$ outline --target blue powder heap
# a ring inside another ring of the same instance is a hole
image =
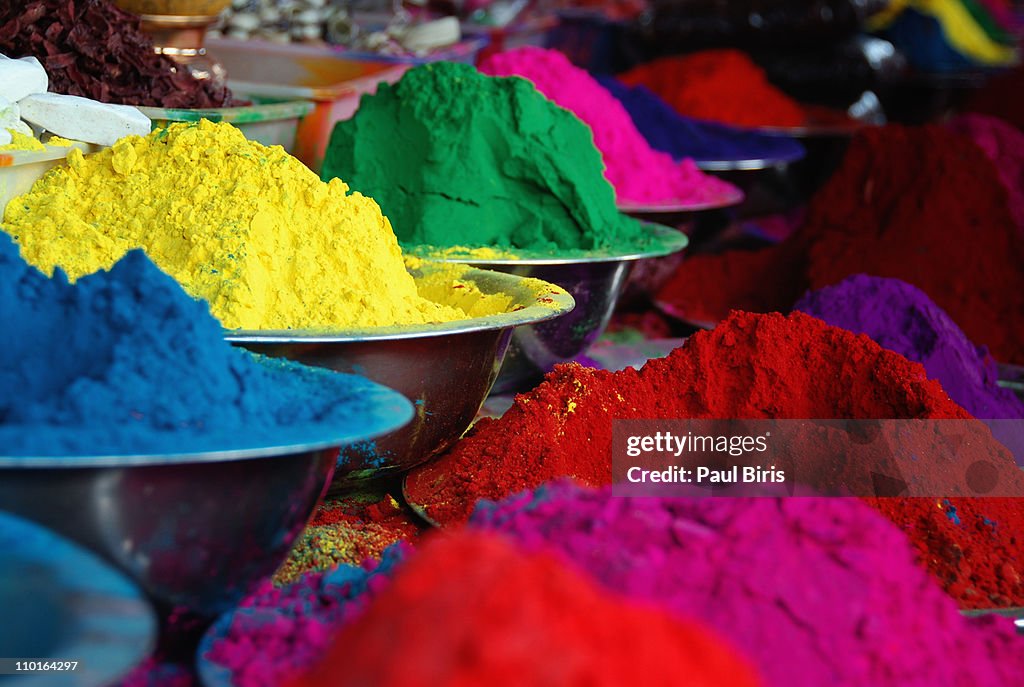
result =
[[[796,161],[805,155],[804,147],[793,138],[766,134],[684,116],[644,86],[630,87],[610,76],[596,76],[598,82],[623,104],[639,130],[653,148],[668,153],[678,160],[689,157],[698,162],[730,162],[746,160],[772,160],[778,163]]]
[[[109,271],[84,277],[73,286],[59,269],[51,280],[24,262],[9,237],[0,231],[0,325],[8,339],[0,366],[0,452],[10,456],[96,456],[231,450],[325,442],[387,430],[411,415],[409,404],[397,394],[360,377],[255,356],[225,343],[220,323],[211,316],[206,304],[192,299],[140,251],[130,252]]]

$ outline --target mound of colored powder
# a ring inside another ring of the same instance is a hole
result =
[[[230,91],[207,80],[198,80],[168,57],[154,52],[152,39],[142,32],[139,18],[120,9],[108,0],[31,0],[27,2],[7,2],[0,4],[0,52],[11,57],[33,56],[39,59],[49,75],[49,91],[78,96],[109,103],[176,108],[207,108],[233,105]]]
[[[1024,418],[1024,403],[1010,391],[999,386],[996,367],[986,351],[974,346],[952,320],[920,290],[899,280],[856,275],[837,284],[806,294],[793,308],[819,318],[832,325],[867,335],[883,347],[924,365],[930,378],[938,380],[951,398],[977,419]],[[1024,464],[1024,422],[1016,430],[1008,424],[993,426],[993,435],[1016,454],[1019,463]]]
[[[316,509],[308,525],[294,545],[288,559],[275,573],[274,580],[276,584],[290,584],[307,572],[325,571],[340,564],[357,565],[371,559],[378,560],[389,546],[400,541],[411,541],[418,536],[421,526],[413,514],[390,495],[373,492],[357,492],[330,498]]]
[[[224,342],[222,330],[205,305],[192,299],[140,252],[131,252],[109,271],[88,276],[71,286],[59,271],[51,280],[23,261],[9,238],[0,234],[0,318],[11,337],[0,364],[0,436],[6,455],[33,456],[141,454],[223,450],[315,443],[389,423],[395,414],[407,412],[394,394],[382,397],[382,387],[357,376],[337,374],[282,361],[255,357]]]
[[[914,560],[914,553],[901,531],[858,500],[814,498],[699,499],[613,498],[609,490],[591,491],[563,483],[545,487],[498,504],[484,503],[473,515],[472,526],[510,536],[529,549],[553,550],[611,590],[664,607],[683,617],[704,621],[751,657],[767,685],[782,687],[859,686],[892,687],[977,684],[992,685],[1011,683],[1024,667],[1021,650],[1024,645],[1008,619],[978,621],[961,617],[956,605]]]
[[[487,77],[468,65],[442,62],[413,68],[395,85],[381,84],[375,95],[364,96],[354,117],[335,126],[325,155],[322,178],[343,177],[354,189],[373,196],[393,223],[401,244],[446,247],[494,247],[535,252],[601,249],[631,251],[647,241],[648,232],[640,223],[617,212],[613,188],[602,175],[603,163],[589,129],[571,113],[553,104],[524,79]]]
[[[993,162],[1008,193],[1010,208],[1019,229],[1024,233],[1024,134],[1000,119],[983,115],[967,114],[953,120],[948,124],[953,130],[970,137],[985,153]]]
[[[670,156],[652,149],[634,124],[625,108],[584,70],[573,65],[564,54],[557,51],[528,46],[489,56],[479,66],[480,71],[491,76],[520,76],[529,80],[549,99],[578,116],[592,131],[595,145],[601,153],[605,164],[605,176],[615,189],[619,201],[636,203],[674,201],[681,203],[708,204],[738,194],[738,189],[716,178],[705,175],[690,160],[674,161]]]
[[[702,626],[647,606],[634,605],[609,593],[547,554],[524,554],[499,537],[475,532],[431,537],[397,572],[392,583],[370,602],[364,614],[336,635],[325,659],[306,676],[288,683],[293,687],[312,687],[330,684],[393,687],[516,684],[544,686],[579,685],[597,687],[631,685],[641,675],[645,685],[668,686],[683,683],[697,687],[735,687],[760,684],[746,659]]]
[[[871,504],[908,534],[921,560],[961,607],[975,609],[1021,607],[1024,603],[1024,498],[960,498],[952,497],[947,499],[869,499]]]
[[[1024,362],[1024,250],[1024,241],[1010,213],[1006,192],[992,163],[972,141],[941,126],[915,127],[890,126],[863,131],[855,136],[839,169],[811,201],[804,224],[788,241],[757,252],[738,251],[693,257],[684,262],[656,297],[672,313],[692,320],[715,322],[725,317],[731,309],[763,311],[788,310],[805,291],[835,284],[854,274],[897,278],[919,288],[957,323],[972,342],[987,346],[999,362]]]
[[[596,80],[624,106],[640,133],[653,148],[669,154],[676,159],[691,158],[697,162],[708,161],[712,162],[754,160],[793,161],[803,158],[805,151],[803,146],[793,138],[766,134],[684,116],[644,86],[629,87],[612,76],[598,76]]]
[[[406,479],[405,492],[410,503],[422,508],[431,519],[444,525],[465,522],[478,499],[497,500],[559,477],[571,477],[586,485],[599,486],[611,483],[612,419],[678,418],[964,419],[969,417],[919,365],[867,339],[798,312],[791,315],[735,313],[712,331],[697,333],[665,358],[652,360],[639,370],[627,369],[613,373],[569,365],[557,367],[538,388],[520,396],[500,420],[482,419],[451,451],[435,461],[413,470]],[[932,450],[914,474],[906,476],[928,494],[950,493],[965,478],[962,464],[950,465]],[[1024,480],[1009,454],[989,437],[985,441],[1001,486],[1024,495]],[[842,484],[855,484],[858,465],[837,467]],[[800,471],[810,475],[816,453]]]
[[[307,671],[317,663],[340,628],[362,613],[368,601],[387,587],[396,567],[408,553],[400,546],[393,546],[384,553],[380,563],[369,562],[363,567],[342,565],[328,572],[307,574],[291,585],[279,589],[268,582],[240,603],[239,608],[212,628],[199,648],[203,660],[209,663],[206,669],[217,673],[223,683],[238,687],[277,687],[296,674]],[[323,684],[345,684],[337,682]]]
[[[5,210],[5,229],[17,239],[27,260],[50,274],[58,265],[73,279],[107,268],[132,248],[143,248],[156,264],[179,281],[188,293],[209,302],[212,313],[229,329],[318,329],[363,328],[448,321],[504,312],[510,299],[502,294],[485,295],[467,283],[446,291],[465,308],[447,306],[422,297],[407,270],[391,225],[371,198],[352,192],[340,179],[325,183],[279,146],[269,147],[250,141],[231,124],[202,121],[195,124],[176,124],[146,136],[121,138],[113,147],[87,157],[73,149],[65,165],[51,170],[26,194],[11,201]]]
[[[739,126],[797,127],[805,123],[805,113],[800,104],[769,83],[764,71],[743,52],[735,50],[708,50],[681,56],[664,57],[636,67],[618,77],[622,82],[631,86],[644,86],[670,104],[678,113],[691,117]]]

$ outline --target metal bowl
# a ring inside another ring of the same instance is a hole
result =
[[[679,231],[659,225],[649,225],[655,239],[654,243],[634,252],[619,255],[596,253],[571,257],[551,258],[467,259],[456,257],[435,258],[440,261],[463,263],[525,277],[531,277],[555,284],[565,289],[576,302],[576,308],[568,315],[555,320],[518,328],[513,335],[511,345],[493,389],[497,393],[506,393],[530,388],[556,364],[573,359],[585,351],[605,330],[633,267],[641,260],[662,257],[683,250],[687,244],[687,237]]]
[[[340,435],[313,444],[191,454],[72,457],[0,457],[0,508],[37,522],[94,551],[128,574],[154,600],[165,619],[175,607],[202,619],[211,619],[227,610],[275,571],[301,532],[332,476],[340,445],[373,437],[402,425],[413,413],[408,401],[389,389],[375,390],[374,412],[369,414],[358,435]]]
[[[286,358],[314,366],[357,373],[402,392],[415,403],[415,416],[408,425],[377,440],[347,447],[340,454],[334,481],[336,490],[348,489],[362,481],[404,472],[441,452],[457,441],[471,424],[498,375],[514,332],[563,315],[574,308],[573,298],[563,290],[548,284],[540,294],[519,276],[473,269],[460,276],[488,294],[503,293],[512,296],[514,310],[500,315],[440,324],[357,330],[329,334],[295,331],[233,331],[225,336],[230,342],[267,356]],[[425,264],[420,270],[411,270],[416,276],[439,268]]]

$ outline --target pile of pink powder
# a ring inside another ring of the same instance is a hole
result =
[[[833,686],[916,687],[1015,684],[1024,672],[1024,639],[1017,636],[1009,619],[967,619],[914,558],[910,545],[898,529],[860,501],[851,498],[657,499],[614,499],[608,491],[585,490],[567,483],[555,483],[496,505],[484,502],[473,515],[472,526],[500,531],[529,548],[551,548],[612,590],[665,606],[682,615],[705,621],[750,657],[772,687],[808,687]]]
[[[967,114],[952,120],[948,126],[954,130],[971,138],[994,163],[998,171],[1000,179],[1007,190],[1010,210],[1019,229],[1024,233],[1024,133],[998,118],[985,115]]]
[[[585,71],[575,66],[561,52],[533,47],[524,47],[487,57],[479,66],[480,71],[493,76],[521,76],[533,82],[539,91],[558,105],[574,113],[592,130],[596,147],[601,151],[606,168],[605,176],[615,189],[620,204],[642,204],[723,205],[739,199],[740,191],[730,184],[700,171],[690,159],[678,163],[669,155],[651,148],[621,103]]]

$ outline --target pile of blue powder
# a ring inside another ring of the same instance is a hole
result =
[[[772,135],[688,117],[680,114],[661,98],[643,86],[629,87],[611,76],[595,76],[599,83],[622,103],[640,132],[653,148],[671,155],[678,160],[691,157],[696,163],[719,162],[724,163],[757,160],[769,160],[777,164],[792,162],[804,158],[805,150],[799,142],[786,136]]]
[[[8,236],[0,231],[0,321],[8,338],[0,365],[0,444],[8,456],[79,456],[184,453],[329,443],[353,436],[364,438],[410,418],[411,407],[401,396],[365,379],[252,355],[225,342],[222,329],[205,304],[190,297],[140,251],[130,252],[109,271],[86,276],[72,285],[59,269],[51,280],[25,262]]]

